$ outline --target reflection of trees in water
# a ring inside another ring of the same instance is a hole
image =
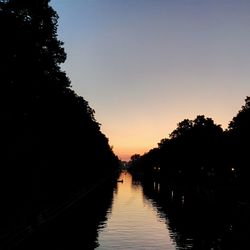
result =
[[[84,249],[88,250],[95,249],[98,245],[97,236],[98,238],[98,232],[104,227],[107,220],[107,213],[109,209],[111,209],[113,197],[113,186],[109,184],[110,185],[104,185],[89,195],[89,196],[78,202],[78,204],[62,215],[42,227],[29,238],[20,244],[20,249],[44,249]]]
[[[228,198],[224,198],[223,192],[215,192],[213,197],[210,199],[205,199],[198,193],[207,191],[203,190],[195,192],[187,187],[168,186],[163,183],[151,181],[146,183],[144,180],[143,185],[144,194],[146,198],[152,200],[161,218],[166,218],[166,223],[170,231],[172,239],[176,242],[178,249],[247,249],[248,238],[250,234],[250,226],[249,209],[246,204],[239,203],[239,201]],[[159,185],[161,190],[159,192]]]

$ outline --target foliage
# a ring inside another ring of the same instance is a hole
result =
[[[0,82],[1,86],[0,97],[0,133],[1,171],[0,176],[1,190],[7,190],[7,196],[12,196],[12,201],[16,202],[15,197],[23,197],[22,201],[27,200],[33,200],[30,215],[46,207],[51,206],[87,186],[94,180],[102,178],[116,171],[118,160],[108,143],[108,139],[100,130],[100,124],[96,122],[93,110],[85,99],[77,95],[71,88],[70,80],[60,68],[60,64],[64,62],[66,57],[62,42],[57,39],[57,24],[58,16],[49,4],[49,0],[0,0],[0,28],[1,32],[0,47]]]
[[[169,135],[169,138],[164,138],[158,144],[158,148],[153,149],[136,160],[138,161],[133,167],[133,171],[137,172],[138,168],[153,177],[160,168],[160,176],[171,181],[178,181],[191,183],[195,183],[203,178],[216,174],[218,176],[228,171],[228,169],[224,169],[221,165],[223,165],[223,143],[224,133],[220,125],[215,124],[211,118],[207,118],[203,115],[199,115],[193,120],[185,119],[177,124],[177,128]]]
[[[249,182],[250,173],[249,164],[249,147],[248,147],[250,139],[250,98],[248,95],[245,100],[245,105],[241,107],[241,109],[238,113],[232,120],[229,124],[228,130],[227,133],[230,140],[230,148],[231,150],[229,152],[235,165],[239,166],[238,167],[239,175],[240,173],[242,180],[243,178],[242,182],[247,183]]]
[[[249,139],[250,133],[250,97],[247,96],[245,100],[245,104],[238,113],[232,120],[229,124],[229,130],[231,133],[241,137],[243,138],[241,139],[245,138]]]

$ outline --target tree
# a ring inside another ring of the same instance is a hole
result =
[[[238,113],[232,120],[229,124],[228,128],[231,133],[241,137],[242,140],[244,138],[249,139],[250,133],[250,98],[248,95],[245,100],[245,105],[241,107],[241,109]]]
[[[179,123],[178,123],[177,127],[170,135],[170,139],[179,138],[177,137],[183,136],[190,131],[190,128],[191,130],[193,126],[193,122],[192,121],[188,119],[184,119],[184,120]]]
[[[32,202],[31,212],[27,208],[27,214],[33,214],[47,206],[57,205],[71,195],[85,187],[95,180],[111,174],[115,171],[118,164],[118,159],[114,154],[105,135],[100,130],[100,125],[95,119],[93,110],[85,99],[77,95],[71,88],[71,84],[65,72],[61,70],[60,65],[66,58],[62,42],[57,39],[57,14],[49,4],[50,0],[0,0],[0,28],[1,32],[0,47],[0,142],[1,158],[0,179],[1,190],[5,190],[14,202],[19,200]],[[18,202],[13,207],[20,207],[22,203]]]
[[[205,172],[208,174],[213,171],[218,173],[222,171],[221,163],[224,156],[222,153],[223,131],[220,125],[214,123],[213,119],[205,117],[204,115],[199,115],[193,120],[185,119],[177,124],[177,128],[170,134],[169,138],[162,139],[158,144],[158,148],[151,150],[140,158],[139,164],[144,163],[144,171],[147,171],[155,166],[160,166],[161,174],[172,181],[174,180],[194,182],[197,181],[202,173],[200,172]]]
[[[229,140],[229,146],[228,151],[230,152],[230,156],[231,160],[234,164],[234,168],[236,168],[244,183],[249,183],[250,171],[249,166],[248,168],[249,162],[249,152],[250,130],[250,98],[248,95],[245,100],[245,105],[243,105],[238,113],[232,120],[229,124],[227,133]]]

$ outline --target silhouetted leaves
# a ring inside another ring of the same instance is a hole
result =
[[[246,97],[245,104],[229,124],[229,129],[225,131],[210,118],[207,118],[203,115],[199,115],[193,120],[185,119],[178,124],[176,129],[169,135],[169,138],[162,139],[158,145],[158,148],[153,149],[134,161],[132,160],[130,164],[132,172],[140,172],[152,178],[160,178],[171,183],[179,183],[187,185],[190,187],[211,185],[222,188],[227,186],[236,190],[236,188],[242,190],[241,194],[244,196],[244,192],[249,188],[246,187],[250,176],[250,170],[248,166],[248,144],[250,140],[250,98]]]
[[[83,188],[87,187],[94,181],[109,175],[116,171],[118,160],[108,143],[108,140],[100,130],[100,126],[94,118],[94,110],[90,108],[87,101],[80,97],[70,88],[71,84],[65,73],[61,70],[60,65],[66,58],[62,42],[57,39],[57,22],[58,16],[49,4],[49,0],[0,0],[0,28],[1,32],[0,47],[0,147],[1,156],[0,181],[1,194],[5,197],[12,197],[12,203],[4,202],[2,209],[7,211],[10,206],[16,206],[18,211],[13,223],[7,223],[14,228],[27,223],[40,211],[51,206],[55,206]]]

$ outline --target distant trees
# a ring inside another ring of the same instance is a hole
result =
[[[201,115],[192,120],[188,120],[186,119],[179,123],[177,128],[170,135],[170,139],[166,141],[167,145],[161,145],[161,164],[163,165],[162,170],[167,175],[181,176],[190,180],[199,179],[202,172],[213,172],[216,167],[221,161],[221,151],[223,131],[220,125],[216,125],[213,120],[202,115]],[[168,168],[167,165],[171,165]]]
[[[179,123],[177,127],[170,135],[170,139],[179,147],[184,147],[182,153],[186,152],[187,154],[192,156],[192,162],[196,158],[199,162],[206,158],[206,161],[209,157],[208,153],[209,151],[211,155],[211,151],[220,143],[221,136],[222,138],[223,131],[220,125],[216,125],[213,120],[202,115],[198,115],[194,120],[190,120],[186,119]],[[194,158],[194,154],[197,156]],[[192,163],[195,164],[195,162]]]
[[[140,158],[140,154],[135,154],[131,156],[131,161],[135,161],[139,159]]]
[[[60,200],[86,186],[94,180],[110,174],[116,170],[118,161],[111,148],[106,137],[100,130],[100,124],[95,120],[94,111],[83,98],[78,96],[71,88],[71,84],[65,72],[61,71],[60,64],[64,62],[66,57],[62,42],[57,39],[57,24],[58,16],[49,4],[50,0],[0,0],[0,28],[1,32],[0,47],[0,149],[1,158],[0,179],[1,190],[5,190],[6,196],[12,196],[14,201],[17,195],[31,201],[34,207],[48,206],[54,204]]]
[[[197,185],[206,189],[209,187],[224,186],[235,190],[242,190],[237,194],[246,197],[246,193],[249,187],[250,172],[248,154],[249,149],[248,145],[250,140],[250,97],[246,97],[244,105],[235,117],[230,122],[227,130],[223,131],[220,125],[215,124],[213,120],[202,115],[197,116],[194,120],[185,119],[177,124],[177,128],[169,135],[169,138],[164,138],[158,143],[158,147],[151,150],[131,164],[131,171],[135,173],[139,172],[143,173],[150,178],[157,178],[170,183],[192,186]]]
[[[164,138],[158,143],[158,147],[141,156],[131,167],[132,171],[140,171],[150,175],[154,175],[154,169],[160,169],[161,174],[161,178],[166,178],[172,181],[177,181],[193,183],[208,181],[208,179],[224,183],[232,180],[232,176],[240,178],[242,175],[250,177],[250,170],[246,167],[248,151],[248,144],[250,137],[250,98],[247,97],[244,105],[237,115],[230,123],[228,130],[224,131],[221,126],[214,123],[213,119],[205,117],[204,115],[199,115],[193,120],[185,119],[177,124],[177,128],[170,133],[169,138]]]
[[[177,127],[170,135],[170,139],[176,139],[190,136],[194,136],[198,138],[200,136],[204,136],[208,137],[217,135],[222,133],[222,130],[220,125],[216,125],[212,119],[211,118],[207,118],[203,115],[198,115],[194,120],[184,119],[182,122],[178,123]],[[199,141],[202,142],[202,141],[203,140]]]

